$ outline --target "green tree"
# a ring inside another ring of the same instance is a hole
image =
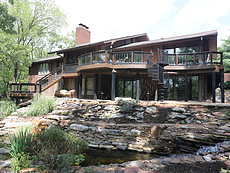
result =
[[[8,9],[7,3],[0,3],[0,29],[6,33],[15,33],[14,28],[13,30],[14,26],[14,22],[16,21],[16,18],[13,16],[9,14]],[[13,4],[12,0],[11,2],[10,0],[9,3]]]
[[[223,40],[224,41],[220,47],[218,47],[218,51],[223,52],[223,61],[225,68],[225,72],[230,72],[230,35],[228,38]]]
[[[0,95],[6,96],[9,86],[9,82],[28,82],[28,68],[30,65],[32,60],[45,57],[46,53],[51,50],[55,44],[49,40],[55,40],[54,37],[59,39],[56,39],[59,43],[62,37],[55,33],[60,33],[61,28],[66,25],[66,17],[65,15],[54,2],[53,0],[14,0],[14,3],[9,3],[1,4],[3,8],[1,8],[5,15],[0,17],[0,22],[3,21],[0,26]],[[11,23],[7,22],[10,21]]]

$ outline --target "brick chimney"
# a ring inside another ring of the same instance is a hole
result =
[[[86,43],[90,43],[90,36],[91,32],[89,31],[89,27],[86,26],[80,23],[78,27],[76,29],[76,45],[84,44]]]

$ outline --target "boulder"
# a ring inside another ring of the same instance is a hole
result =
[[[71,124],[70,127],[70,129],[78,131],[87,131],[89,128],[90,127],[82,125],[76,124]]]
[[[176,107],[171,109],[173,112],[185,113],[187,111],[183,108],[179,108]]]
[[[149,107],[147,107],[145,111],[146,113],[151,114],[155,113],[157,110],[157,108],[153,106]]]
[[[177,112],[172,112],[169,114],[169,118],[175,119],[176,118],[184,119],[188,117],[187,116]]]

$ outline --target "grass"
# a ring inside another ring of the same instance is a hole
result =
[[[54,99],[53,97],[43,96],[38,94],[34,97],[27,113],[27,116],[41,116],[46,114],[50,112],[54,109]]]
[[[3,118],[9,116],[11,113],[16,111],[18,107],[16,106],[18,105],[14,104],[16,103],[10,100],[4,100],[6,101],[1,101],[0,104],[0,109],[1,115],[0,113],[0,118]]]

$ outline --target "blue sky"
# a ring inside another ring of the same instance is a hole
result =
[[[221,43],[220,39],[226,39],[230,34],[230,0],[150,0],[117,0],[113,1],[109,0],[55,0],[57,5],[66,13],[69,26],[63,32],[75,30],[79,23],[83,23],[84,25],[88,26],[91,32],[91,42],[95,42],[114,38],[138,34],[147,33],[151,40],[155,39],[164,38],[213,30],[218,30],[218,47]]]

